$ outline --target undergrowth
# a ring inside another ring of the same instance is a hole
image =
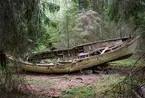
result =
[[[134,59],[129,58],[129,59],[120,60],[112,62],[110,62],[110,65],[114,67],[132,67],[135,63],[135,62],[138,60]],[[141,60],[137,62],[136,67],[142,67],[143,65],[141,64],[145,63],[145,61],[143,60]]]
[[[71,89],[63,91],[63,95],[62,98],[94,98],[94,94],[93,87],[91,86],[78,86],[74,87]]]

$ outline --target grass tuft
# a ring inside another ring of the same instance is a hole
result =
[[[137,60],[135,59],[133,59],[129,58],[131,59],[117,60],[119,61],[110,62],[110,65],[114,67],[131,67],[135,65],[133,64],[135,64]],[[137,62],[136,67],[140,67],[144,65],[143,64],[145,63],[145,61],[141,60]]]
[[[78,86],[74,87],[71,89],[63,91],[63,94],[62,98],[94,98],[94,96],[93,87],[91,86]]]
[[[124,79],[124,76],[120,76],[119,74],[113,74],[111,75],[103,75],[100,77],[99,78],[96,82],[95,81],[93,88],[94,86],[95,98],[104,98],[104,96],[105,92],[109,90],[115,85]]]

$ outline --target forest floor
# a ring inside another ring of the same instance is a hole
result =
[[[78,92],[77,90],[83,87],[83,88],[87,90],[88,89],[93,85],[98,82],[100,82],[99,85],[102,85],[102,82],[99,81],[107,80],[108,84],[109,84],[110,81],[115,81],[121,79],[125,74],[129,72],[129,70],[122,68],[120,69],[110,69],[110,70],[109,74],[105,74],[101,73],[102,74],[84,74],[77,72],[79,73],[74,73],[62,75],[54,75],[56,74],[50,75],[41,74],[29,73],[21,74],[25,77],[28,84],[27,85],[28,89],[35,95],[43,95],[51,97],[59,97],[63,95],[68,96],[73,96]],[[69,98],[74,98],[72,97],[66,97]],[[84,91],[87,93],[88,93],[88,91]],[[101,86],[100,89],[102,89]],[[72,92],[71,90],[72,88]],[[81,90],[80,92],[82,92]],[[116,80],[113,80],[114,79]]]
[[[96,81],[99,76],[100,75],[95,74],[83,75],[85,74],[77,73],[73,73],[75,74],[55,75],[43,75],[29,74],[25,74],[25,78],[26,78],[29,84],[31,84],[31,90],[34,90],[35,95],[36,93],[40,95],[44,95],[52,97],[59,97],[63,94],[61,93],[64,92],[69,89],[72,89],[74,87],[83,86],[87,86],[92,84]]]
[[[24,76],[27,82],[27,86],[28,90],[30,90],[32,94],[37,95],[35,96],[41,95],[53,98],[59,98],[57,97],[68,98],[95,98],[94,95],[100,94],[108,90],[114,85],[121,81],[131,70],[131,68],[136,61],[135,59],[125,59],[127,60],[123,60],[115,62],[110,63],[109,73],[107,74],[106,74],[103,72],[101,72],[97,74],[90,73],[86,74],[78,72],[65,74],[48,74],[30,73],[21,73],[22,76]],[[140,66],[141,64],[141,62],[140,62],[136,65]]]

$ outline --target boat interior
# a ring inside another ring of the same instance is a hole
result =
[[[89,43],[76,46],[72,48],[60,50],[46,51],[35,53],[31,54],[28,58],[27,60],[30,62],[36,63],[40,65],[43,64],[48,64],[52,65],[61,64],[66,64],[74,62],[74,60],[77,60],[96,55],[100,55],[110,51],[112,51],[116,49],[122,45],[122,43],[130,41],[133,38],[131,37],[125,37],[123,38],[113,39],[104,41]]]

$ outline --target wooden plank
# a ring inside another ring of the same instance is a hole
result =
[[[106,47],[101,53],[101,54],[105,53],[105,51],[110,47]]]

